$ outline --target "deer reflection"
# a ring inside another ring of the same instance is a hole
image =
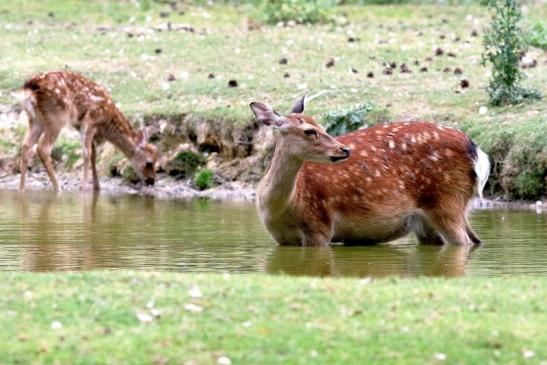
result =
[[[265,269],[269,273],[283,273],[293,275],[320,276],[338,276],[375,277],[398,276],[402,277],[421,276],[440,276],[455,277],[464,275],[471,251],[461,246],[449,245],[445,246],[411,245],[397,246],[379,245],[364,247],[349,247],[337,246],[317,248],[307,248],[278,246],[273,249],[268,258]]]
[[[72,228],[77,225],[82,225],[86,220],[89,211],[95,211],[97,203],[96,193],[89,199],[86,195],[74,197],[65,195],[61,198],[57,193],[43,192],[26,192],[19,195],[19,218],[20,224],[18,228],[20,242],[22,246],[22,260],[24,269],[31,271],[49,271],[72,270],[91,267],[93,262],[92,248],[86,236],[87,228],[82,232],[75,232]],[[84,209],[79,208],[82,201]]]

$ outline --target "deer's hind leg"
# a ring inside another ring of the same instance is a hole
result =
[[[474,240],[469,235],[467,229],[468,225],[465,215],[465,204],[460,206],[459,204],[457,205],[439,205],[438,207],[425,211],[428,218],[434,228],[438,230],[441,234],[448,242],[468,247],[474,246]]]
[[[445,244],[445,241],[442,236],[436,228],[422,215],[417,214],[412,216],[408,218],[408,224],[410,228],[415,234],[420,244],[439,245]]]
[[[27,131],[21,147],[20,172],[20,179],[19,190],[24,191],[25,187],[27,171],[28,171],[28,164],[30,157],[32,148],[36,143],[42,134],[44,129],[42,124],[35,118],[29,118],[29,127]]]
[[[46,169],[48,175],[50,179],[54,190],[57,192],[59,191],[59,187],[57,179],[55,174],[53,165],[51,155],[52,148],[60,133],[62,126],[55,125],[54,123],[50,123],[49,128],[46,128],[39,141],[37,151],[40,158],[42,162]]]

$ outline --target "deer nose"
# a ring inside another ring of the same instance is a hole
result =
[[[345,157],[349,157],[351,150],[347,147],[345,146],[340,148],[342,152],[347,156]]]

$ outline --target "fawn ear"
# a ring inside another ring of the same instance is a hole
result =
[[[148,140],[148,132],[146,128],[142,128],[142,129],[137,130],[136,135],[136,143],[140,146],[142,147],[146,145]]]
[[[285,123],[282,117],[274,110],[268,105],[260,102],[253,102],[249,105],[258,120],[262,123],[268,126],[280,127]]]
[[[291,113],[299,114],[303,113],[305,106],[306,99],[307,95],[305,93],[303,96],[296,101],[291,111]]]

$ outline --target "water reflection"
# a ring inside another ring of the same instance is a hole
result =
[[[440,247],[436,246],[408,245],[398,246],[346,247],[338,246],[322,248],[275,247],[268,258],[266,271],[270,273],[281,273],[291,275],[344,276],[365,277],[369,276],[380,277],[394,276],[407,277],[424,275],[456,277],[465,275],[467,263],[472,253],[463,247],[453,246]]]
[[[476,211],[471,218],[472,224],[486,244],[471,253],[457,246],[420,246],[412,236],[397,241],[389,245],[358,247],[298,248],[277,246],[260,223],[254,207],[250,204],[230,204],[199,200],[190,202],[178,201],[164,201],[127,195],[64,193],[60,196],[46,191],[29,191],[23,196],[16,191],[0,191],[0,270],[54,271],[110,269],[163,270],[187,272],[260,272],[295,275],[382,277],[395,275],[405,277],[425,275],[440,276],[528,274],[547,275],[547,215],[528,211]]]

